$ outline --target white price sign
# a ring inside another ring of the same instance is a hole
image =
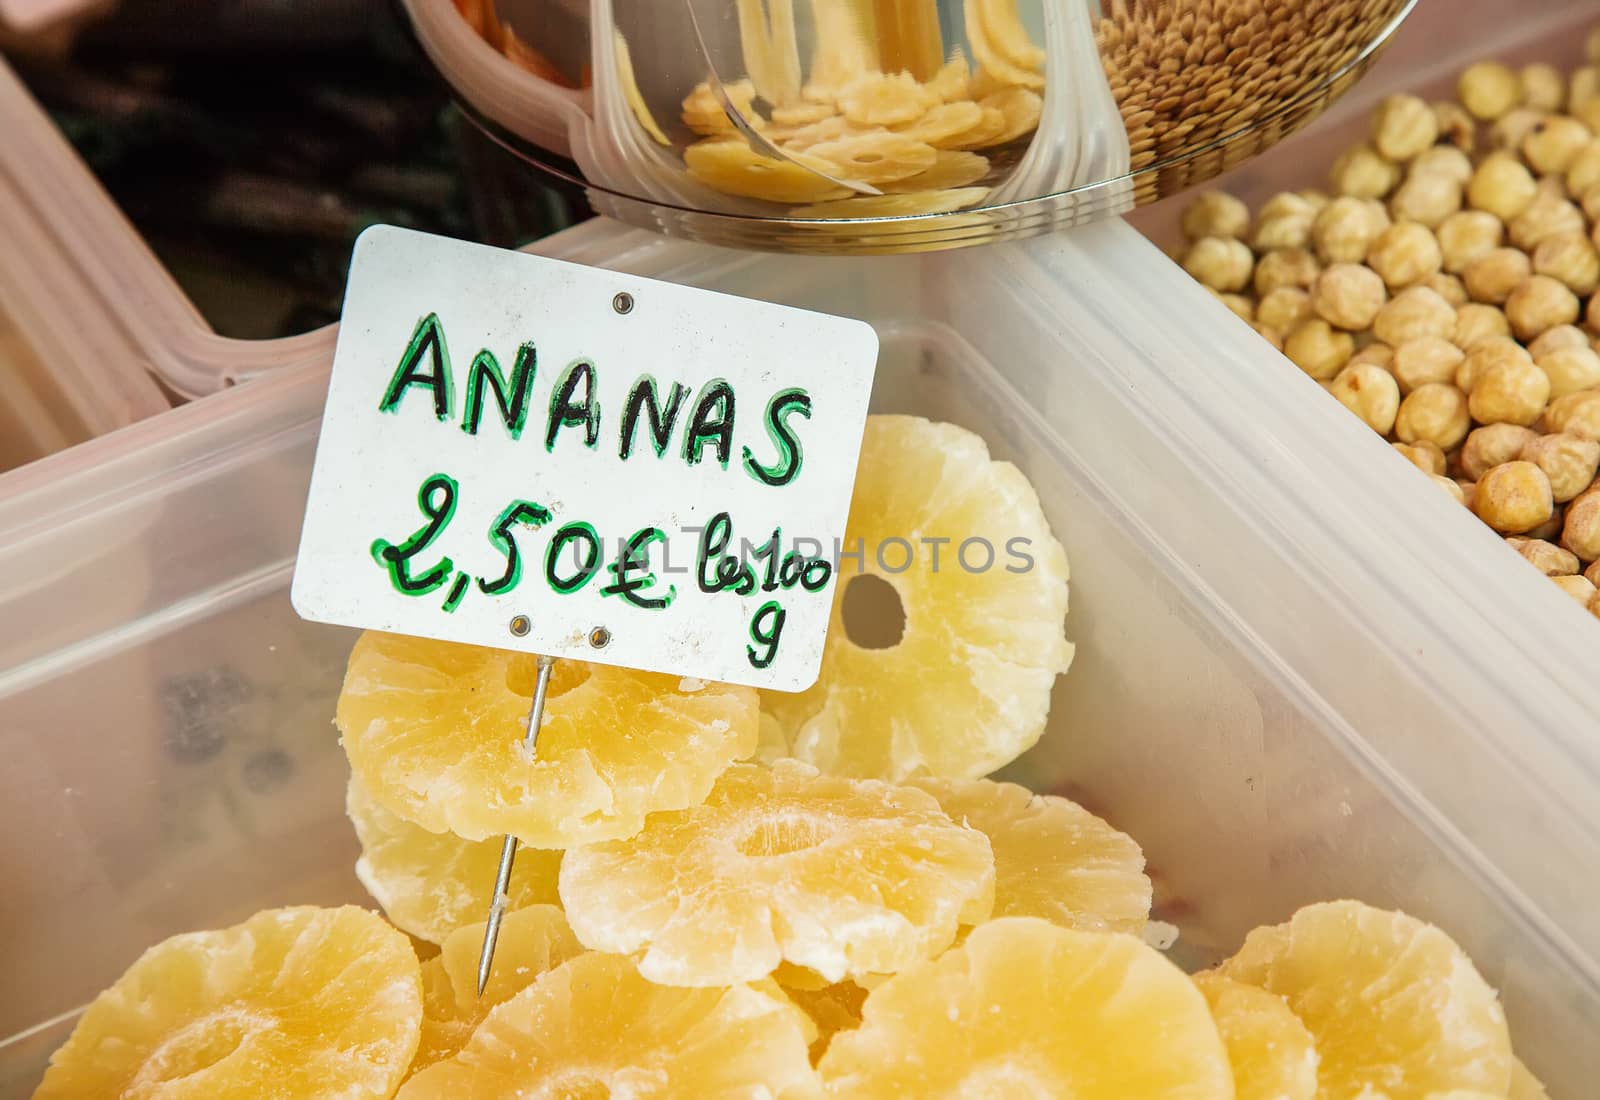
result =
[[[864,323],[387,227],[365,231],[355,249],[292,591],[295,610],[312,620],[793,691],[816,680],[878,349],[876,333]]]

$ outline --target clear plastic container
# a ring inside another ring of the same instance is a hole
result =
[[[1558,1098],[1588,1095],[1600,1065],[1600,931],[1600,751],[1592,737],[1600,696],[1591,655],[1568,648],[1547,624],[1581,611],[1533,571],[1502,571],[1500,541],[1421,480],[1386,477],[1385,447],[1124,223],[1021,245],[869,263],[727,253],[593,223],[547,241],[542,250],[568,259],[865,318],[882,334],[877,408],[945,418],[976,430],[1031,477],[1072,560],[1074,668],[1059,684],[1044,742],[1011,770],[1022,782],[1078,798],[1142,841],[1158,886],[1157,915],[1180,926],[1179,960],[1198,966],[1232,950],[1252,925],[1284,919],[1299,904],[1346,895],[1405,909],[1448,927],[1503,993],[1518,1048]],[[0,851],[0,968],[14,994],[1,1000],[0,1095],[25,1095],[81,1005],[151,943],[178,930],[228,924],[263,906],[362,899],[342,796],[346,768],[330,722],[350,632],[297,621],[286,596],[325,384],[321,367],[274,374],[0,479],[0,702],[0,796],[16,843]]]
[[[82,266],[83,253],[73,253],[46,227],[28,177],[27,156],[17,156],[9,124],[7,72],[0,69],[0,196],[0,386],[0,471],[8,470],[171,407],[136,346],[103,305]]]
[[[26,327],[35,324],[63,334],[86,328],[115,332],[140,352],[139,370],[127,372],[146,379],[144,401],[160,392],[150,375],[181,397],[202,396],[269,369],[326,361],[331,351],[331,328],[277,340],[238,340],[216,335],[11,69],[0,59],[0,243],[0,303],[10,308],[14,295],[31,293],[38,319],[17,318]],[[61,269],[57,278],[78,283],[71,297],[55,298],[39,274],[43,268]],[[95,373],[119,370],[91,360]],[[46,352],[42,358],[54,362],[56,352]]]

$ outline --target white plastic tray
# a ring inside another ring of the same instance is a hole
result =
[[[1591,656],[1568,647],[1552,624],[1583,612],[1532,571],[1504,571],[1500,541],[1422,480],[1389,478],[1384,447],[1125,224],[1022,245],[874,262],[761,257],[674,243],[595,222],[544,243],[565,258],[867,318],[884,337],[877,406],[953,420],[978,431],[1033,479],[1072,559],[1074,670],[1060,683],[1044,743],[1013,769],[1026,783],[1078,797],[1142,841],[1158,883],[1158,915],[1181,926],[1180,959],[1201,965],[1232,949],[1246,930],[1313,900],[1349,896],[1404,909],[1448,927],[1502,990],[1518,1047],[1558,1098],[1585,1096],[1600,1067],[1600,924],[1600,754],[1593,737],[1600,696]],[[345,766],[329,722],[349,633],[296,621],[286,593],[325,380],[321,367],[277,373],[0,479],[0,577],[30,579],[0,590],[0,737],[14,766],[0,771],[0,806],[31,842],[0,857],[13,888],[0,895],[0,968],[19,993],[1,1004],[0,1091],[24,1095],[79,1006],[151,942],[178,929],[226,924],[263,905],[360,899],[341,794]]]

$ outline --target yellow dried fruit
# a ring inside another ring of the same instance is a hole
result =
[[[867,996],[861,1027],[835,1036],[819,1065],[827,1095],[834,1098],[899,1097],[1065,1097],[1113,1100],[1155,1096],[1168,1100],[1217,1100],[1234,1095],[1226,1051],[1201,993],[1181,971],[1132,936],[1075,931],[1032,918],[1005,918],[976,928],[966,942],[938,959],[890,978]]]
[[[422,1011],[419,968],[409,941],[374,914],[356,907],[329,909],[307,907],[264,911],[229,929],[177,935],[151,948],[84,1011],[67,1042],[55,1052],[34,1100],[134,1097],[206,1100],[228,1097],[337,1096],[360,1100],[387,1100],[405,1075],[417,1047]]]
[[[1144,856],[1137,842],[1066,798],[1034,794],[1018,785],[983,779],[967,781],[920,779],[911,784],[933,795],[950,818],[982,832],[990,839],[997,871],[993,917],[1032,916],[1082,930],[1138,933],[1145,926],[1151,906],[1152,886],[1144,871]]]
[[[684,151],[685,164],[691,177],[716,190],[729,194],[787,204],[815,203],[849,196],[852,192],[825,177],[841,178],[845,173],[839,166],[804,153],[790,153],[794,160],[780,161],[757,153],[742,139],[701,141]]]
[[[1222,975],[1284,997],[1313,1036],[1320,1059],[1318,1097],[1333,1100],[1382,1095],[1394,1100],[1423,1100],[1432,1092],[1464,1087],[1503,1096],[1511,1083],[1512,1056],[1504,1014],[1495,994],[1459,947],[1440,930],[1401,913],[1380,911],[1353,901],[1313,905],[1299,911],[1288,923],[1252,931],[1239,952],[1218,969]]]
[[[538,675],[534,656],[368,631],[355,644],[336,712],[344,747],[366,791],[385,808],[428,829],[480,840],[511,832],[533,847],[554,849],[599,839],[630,835],[641,827],[646,814],[696,804],[727,765],[754,752],[757,739],[757,700],[753,689],[706,683],[690,691],[679,678],[569,660],[556,662],[535,757],[522,749],[532,691]]]
[[[1195,975],[1193,980],[1207,1001],[1226,1048],[1233,1074],[1236,1100],[1315,1100],[1317,1093],[1317,1069],[1319,1061],[1312,1036],[1282,997],[1209,971]]]
[[[1053,683],[1071,664],[1073,649],[1063,634],[1068,598],[1068,564],[1029,482],[1012,464],[991,461],[984,440],[965,429],[912,417],[871,416],[866,425],[844,548],[861,556],[842,555],[820,677],[814,687],[797,694],[762,692],[762,709],[776,721],[791,754],[832,774],[893,779],[920,774],[973,779],[998,769],[1035,744],[1044,729]],[[892,585],[905,614],[900,641],[886,648],[867,648],[852,641],[841,613],[848,588],[863,573]],[[985,545],[1003,553],[1009,544],[1026,546],[1032,566],[1009,572],[999,557],[990,560]],[[907,547],[906,533],[916,531],[922,546]],[[901,472],[914,467],[920,475],[911,482]],[[964,654],[958,668],[951,663],[952,652]]]
[[[882,783],[825,777],[795,761],[780,761],[771,768],[738,764],[720,779],[705,804],[689,810],[652,815],[643,832],[629,840],[587,846],[567,852],[561,873],[561,896],[579,940],[597,950],[641,955],[640,970],[651,981],[672,985],[711,986],[765,978],[784,961],[811,969],[830,981],[898,971],[949,946],[960,925],[983,921],[993,907],[995,872],[990,844],[983,834],[956,824],[922,791]]]
[[[443,943],[454,930],[481,920],[491,904],[501,846],[500,840],[467,841],[451,833],[432,833],[391,813],[371,798],[353,775],[347,793],[347,809],[363,848],[356,866],[357,877],[383,908],[390,920],[406,933],[431,943]],[[560,852],[525,848],[519,855],[507,893],[511,909],[556,901]]]
[[[626,958],[587,952],[537,977],[532,984],[492,1010],[460,1052],[421,1071],[404,1084],[395,1100],[499,1100],[512,1096],[590,1100],[623,1095],[633,1100],[746,1100],[757,1095],[780,1100],[819,1100],[817,1079],[807,1053],[813,1026],[803,1012],[785,999],[745,985],[724,989],[688,989],[659,986],[646,981]]]

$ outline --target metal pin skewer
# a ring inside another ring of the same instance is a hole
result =
[[[477,981],[477,993],[481,997],[488,982],[500,927],[506,905],[510,879],[518,846],[517,837],[507,834],[504,838],[488,920],[481,950]],[[555,658],[541,655],[537,659],[538,677],[529,714],[528,727],[523,744],[530,754],[535,751]]]

